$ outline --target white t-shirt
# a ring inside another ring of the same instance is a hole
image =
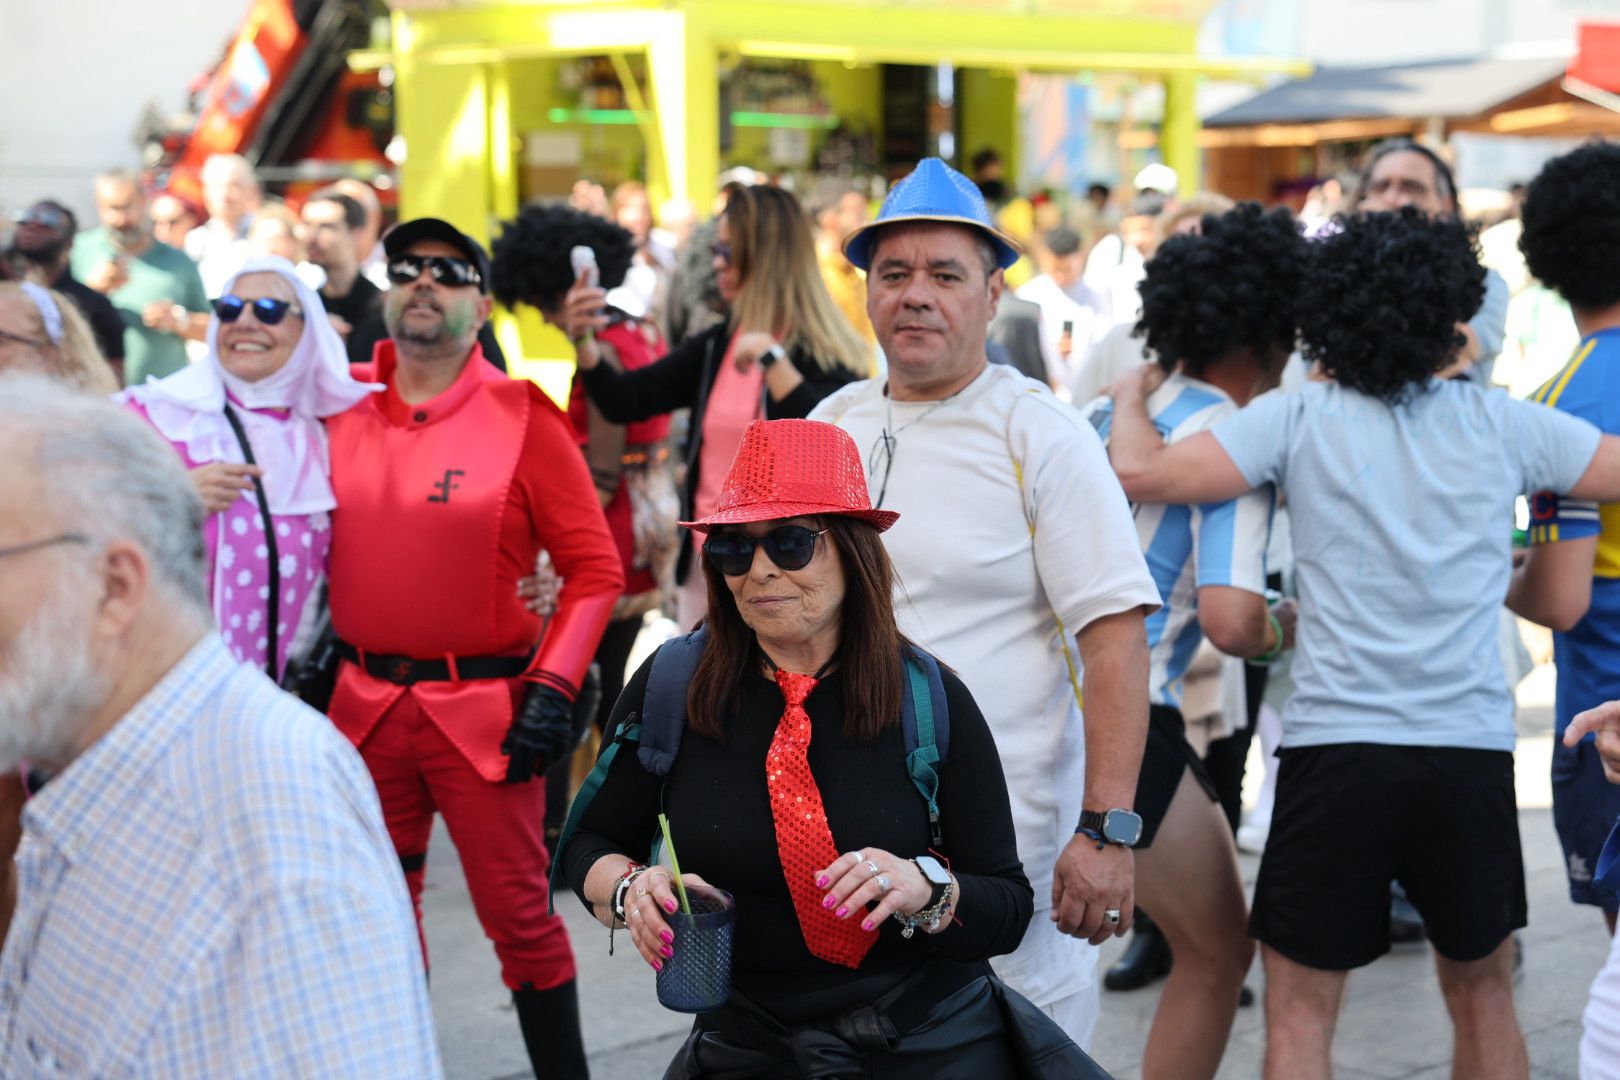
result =
[[[1107,298],[1078,279],[1067,289],[1058,285],[1050,275],[1042,274],[1015,290],[1014,296],[1040,305],[1042,350],[1049,378],[1056,378],[1068,385],[1092,348],[1112,325]],[[1064,323],[1071,323],[1070,350],[1066,357],[1059,353]]]
[[[1081,672],[1074,635],[1097,617],[1158,604],[1158,594],[1143,559],[1124,494],[1090,425],[1041,384],[1004,365],[991,365],[961,393],[942,402],[890,402],[880,380],[853,383],[822,402],[810,418],[836,423],[851,434],[864,455],[872,497],[902,516],[883,537],[897,571],[896,612],[902,632],[955,669],[974,696],[994,733],[1010,796],[1020,857],[1034,890],[1035,914],[1020,949],[996,962],[997,972],[1040,1006],[1085,989],[1092,979],[1096,950],[1057,932],[1049,917],[1054,860],[1072,837],[1082,802],[1085,740],[1077,694]],[[892,455],[882,452],[885,428],[892,434]]]

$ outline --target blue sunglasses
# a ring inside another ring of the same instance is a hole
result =
[[[222,324],[236,322],[245,310],[251,307],[257,321],[266,326],[278,325],[289,312],[302,319],[304,313],[298,305],[274,298],[261,298],[250,302],[233,294],[222,297],[214,301],[213,306],[216,315]]]

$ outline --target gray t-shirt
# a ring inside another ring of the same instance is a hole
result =
[[[1565,414],[1464,381],[1436,381],[1398,408],[1332,382],[1309,382],[1298,393],[1269,393],[1212,428],[1217,439],[1251,485],[1274,482],[1288,504],[1301,610],[1293,672],[1297,690],[1284,710],[1284,747],[1360,742],[1512,750],[1512,708],[1497,646],[1498,613],[1509,587],[1513,501],[1521,492],[1570,490],[1590,463],[1601,435],[1596,427]]]

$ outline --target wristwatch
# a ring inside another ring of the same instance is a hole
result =
[[[765,350],[759,357],[759,362],[761,369],[767,371],[777,362],[786,358],[786,353],[782,345],[778,343]]]
[[[1114,808],[1103,812],[1082,810],[1076,833],[1084,833],[1103,842],[1129,848],[1137,844],[1142,832],[1142,818],[1131,810]]]
[[[927,908],[932,908],[938,904],[951,884],[951,876],[947,869],[940,864],[938,860],[928,854],[916,858],[914,862],[932,888]]]
[[[941,924],[954,896],[954,885],[947,869],[931,856],[923,855],[913,861],[930,885],[932,890],[927,906],[917,911],[908,913],[897,911],[893,913],[894,919],[902,924],[902,938],[910,939],[919,927],[927,933],[937,933],[941,928]]]

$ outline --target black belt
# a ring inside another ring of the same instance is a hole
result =
[[[397,685],[409,685],[420,682],[451,682],[455,681],[516,678],[528,670],[532,656],[480,656],[425,660],[367,652],[339,639],[334,645],[340,658],[356,664],[372,676]]]

